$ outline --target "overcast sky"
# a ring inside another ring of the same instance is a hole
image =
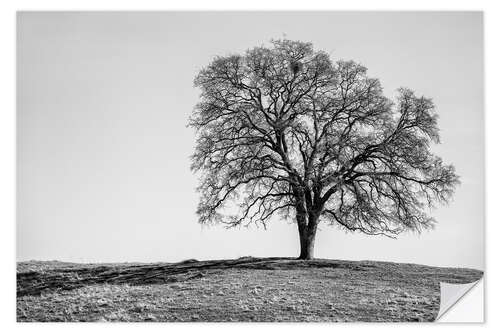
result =
[[[56,260],[95,262],[128,261],[177,261],[185,259],[233,258],[243,256],[298,256],[298,234],[295,225],[277,220],[266,230],[256,227],[227,230],[221,226],[204,227],[198,224],[195,213],[198,197],[196,192],[197,176],[191,173],[189,157],[194,148],[194,132],[186,127],[187,119],[198,99],[199,91],[193,87],[193,77],[217,55],[239,52],[281,37],[313,42],[315,49],[329,51],[333,59],[354,59],[367,67],[369,75],[380,79],[386,94],[392,97],[398,87],[405,86],[434,99],[440,119],[442,144],[433,149],[446,161],[454,164],[462,182],[451,204],[432,212],[438,221],[436,228],[420,235],[404,234],[398,240],[347,233],[321,224],[316,243],[316,257],[343,259],[409,262],[433,265],[484,268],[483,44],[481,13],[379,12],[291,12],[133,13],[18,13],[18,38],[17,55],[18,157],[17,260]]]

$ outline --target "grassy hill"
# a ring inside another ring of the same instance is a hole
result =
[[[439,282],[458,283],[468,283],[478,280],[483,272],[471,269],[430,267],[421,265],[366,261],[347,261],[318,259],[310,261],[301,261],[288,258],[257,258],[245,257],[240,259],[204,261],[188,260],[180,263],[130,264],[77,264],[54,261],[46,262],[33,261],[17,263],[17,321],[276,321],[434,321],[439,309]]]

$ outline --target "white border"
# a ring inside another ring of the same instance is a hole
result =
[[[487,195],[486,199],[487,217],[486,236],[487,252],[486,281],[494,281],[487,285],[486,325],[437,324],[417,325],[404,324],[404,331],[431,330],[452,330],[456,332],[468,332],[472,329],[491,329],[499,325],[495,315],[497,311],[494,295],[498,294],[498,267],[493,265],[497,258],[493,257],[493,253],[500,253],[499,242],[494,235],[498,235],[499,221],[497,189],[499,185],[499,176],[500,164],[496,152],[500,143],[498,124],[500,109],[497,97],[499,89],[498,78],[500,74],[498,36],[500,29],[500,17],[498,9],[498,1],[452,1],[430,0],[410,1],[384,0],[372,1],[368,0],[332,1],[311,0],[303,1],[286,0],[282,1],[256,0],[245,2],[232,0],[185,0],[173,2],[154,0],[129,1],[83,0],[65,1],[61,0],[29,1],[3,1],[0,5],[0,31],[2,50],[0,54],[0,97],[0,157],[0,203],[1,229],[0,253],[2,257],[2,273],[0,277],[1,294],[0,312],[2,329],[10,331],[64,332],[68,329],[83,333],[88,330],[107,330],[128,332],[145,329],[164,332],[167,328],[181,331],[198,330],[211,330],[219,332],[232,332],[236,329],[243,332],[253,332],[257,329],[262,330],[273,330],[280,329],[296,331],[309,330],[328,331],[341,329],[378,331],[386,333],[400,331],[402,324],[241,324],[237,325],[227,324],[121,324],[114,325],[96,324],[15,324],[15,142],[15,11],[20,10],[215,10],[411,10],[485,10],[486,62],[486,172]]]

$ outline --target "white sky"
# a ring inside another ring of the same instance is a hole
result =
[[[194,148],[194,132],[185,125],[199,93],[191,84],[197,72],[215,56],[238,52],[280,37],[313,42],[315,48],[330,52],[333,59],[354,59],[366,66],[370,75],[380,79],[387,95],[393,96],[398,87],[405,86],[434,99],[440,118],[442,144],[434,150],[456,167],[462,181],[451,204],[433,211],[439,223],[435,229],[420,235],[406,234],[396,240],[347,233],[325,225],[320,226],[316,243],[316,257],[359,260],[363,259],[421,263],[430,265],[484,268],[483,34],[481,13],[377,12],[289,12],[135,13],[21,13],[18,17],[18,97],[18,158],[17,259],[85,261],[176,261],[186,259],[232,258],[242,256],[296,256],[298,252],[298,234],[294,225],[277,220],[266,230],[256,227],[227,230],[222,226],[200,227],[194,212],[199,197],[195,190],[198,178],[189,171],[189,156]]]

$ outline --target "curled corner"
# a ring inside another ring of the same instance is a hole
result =
[[[482,279],[480,279],[471,283],[463,284],[452,284],[440,282],[440,309],[438,314],[435,320],[437,321],[439,319],[476,285]]]

